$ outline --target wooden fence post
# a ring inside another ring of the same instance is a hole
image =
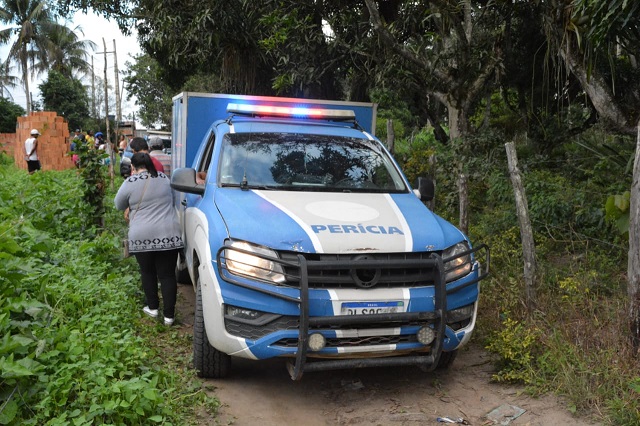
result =
[[[509,171],[514,191],[522,244],[524,261],[525,303],[528,311],[530,312],[535,308],[536,302],[536,291],[537,269],[535,254],[535,247],[528,209],[528,205],[524,188],[520,172],[518,168],[516,149],[513,142],[505,143]]]
[[[468,227],[469,219],[468,204],[469,206],[468,197],[468,184],[467,177],[464,173],[460,173],[458,179],[459,207],[459,228],[464,234],[468,234]]]
[[[395,135],[393,125],[393,120],[389,119],[388,118],[386,123],[387,131],[387,147],[392,156],[394,154]]]
[[[435,190],[435,194],[437,194],[437,176],[436,172],[437,164],[437,159],[435,154],[431,154],[428,161],[429,165],[429,169],[431,178],[433,182]],[[426,203],[427,207],[432,211],[435,211],[435,196],[431,200]]]

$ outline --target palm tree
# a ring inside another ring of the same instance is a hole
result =
[[[97,46],[92,40],[80,40],[77,33],[83,34],[82,28],[78,25],[73,30],[63,25],[54,24],[56,25],[46,25],[44,29],[47,32],[50,43],[48,47],[47,64],[43,62],[39,62],[35,64],[35,68],[38,72],[52,70],[58,71],[64,76],[68,78],[81,78],[91,73],[91,66],[87,59],[89,50],[95,51]]]
[[[14,88],[18,85],[16,82],[17,78],[11,75],[12,67],[9,61],[0,62],[0,97],[4,97],[5,92],[12,98],[9,88]]]
[[[33,67],[37,60],[44,66],[48,65],[47,55],[50,42],[44,30],[49,25],[56,25],[47,7],[47,2],[43,0],[5,0],[0,8],[0,22],[10,26],[0,31],[0,43],[9,43],[13,37],[18,36],[10,48],[8,61],[15,61],[20,68],[26,96],[26,111],[28,115],[31,111],[31,104],[29,84],[29,63],[32,67],[32,75],[37,73]]]

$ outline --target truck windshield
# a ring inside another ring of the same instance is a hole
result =
[[[283,133],[238,133],[225,135],[221,152],[219,181],[222,186],[234,186],[245,188],[288,190],[358,192],[404,192],[408,190],[400,174],[386,153],[377,142],[363,139],[336,136]]]

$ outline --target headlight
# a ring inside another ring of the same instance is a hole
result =
[[[283,283],[285,279],[281,265],[268,259],[278,257],[274,251],[266,248],[257,246],[244,242],[232,242],[230,246],[234,249],[224,249],[224,256],[227,268],[229,272],[235,275],[244,276],[277,283]]]
[[[445,271],[445,282],[453,281],[471,272],[471,258],[470,254],[463,255],[456,257],[455,256],[459,255],[464,252],[469,250],[469,245],[465,242],[461,242],[445,250],[442,256],[445,261],[444,265]],[[452,257],[454,258],[449,261],[445,260]]]

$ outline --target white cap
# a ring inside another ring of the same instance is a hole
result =
[[[30,133],[32,135],[40,135],[40,132],[36,129],[32,129]]]

